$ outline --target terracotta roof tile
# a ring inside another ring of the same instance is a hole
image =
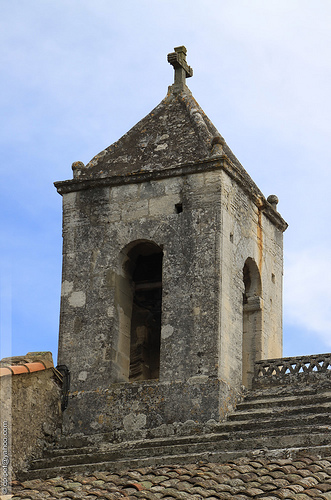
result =
[[[45,370],[46,368],[44,363],[40,362],[34,362],[32,363],[28,363],[25,365],[28,369],[30,373],[37,371]]]
[[[45,370],[50,368],[54,368],[51,353],[47,352],[41,352],[35,353],[31,352],[24,356],[17,356],[9,358],[5,358],[0,361],[0,377],[5,376],[13,375],[26,374]]]
[[[12,375],[12,370],[8,367],[0,367],[0,377],[7,375]]]
[[[226,464],[208,463],[191,464],[185,467],[177,466],[147,467],[114,474],[109,471],[81,474],[71,474],[68,478],[59,477],[47,480],[34,480],[21,483],[17,481],[13,484],[13,500],[24,499],[36,500],[41,499],[102,499],[113,500],[123,498],[134,500],[139,499],[154,500],[161,499],[192,500],[237,499],[262,498],[268,500],[296,498],[296,500],[319,499],[331,500],[331,474],[330,459],[321,460],[317,457],[305,457],[291,461],[287,460],[262,458],[258,460],[240,459],[232,461]]]
[[[324,493],[331,492],[331,484],[329,483],[319,483],[318,485],[318,489],[322,492]],[[331,493],[330,494],[331,496]]]
[[[27,364],[23,365],[13,365],[9,367],[8,367],[11,371],[13,375],[24,373],[28,373],[30,372],[29,368]],[[43,366],[42,369],[45,369]]]

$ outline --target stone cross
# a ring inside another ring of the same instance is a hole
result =
[[[187,64],[186,59],[187,50],[186,50],[185,46],[174,47],[175,52],[168,54],[167,58],[169,63],[173,66],[175,70],[174,87],[179,90],[183,89],[185,85],[186,78],[193,76],[193,69]]]

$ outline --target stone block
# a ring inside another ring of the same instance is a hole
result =
[[[117,186],[112,188],[110,194],[110,200],[112,207],[122,203],[131,201],[135,199],[138,199],[139,185],[135,184],[130,184],[126,185]]]
[[[159,181],[150,181],[139,185],[139,198],[142,199],[149,199],[164,196],[165,192],[165,189],[167,185],[167,181],[161,180]]]
[[[121,220],[121,214],[122,212],[120,206],[115,206],[115,207],[112,205],[106,218],[108,220],[106,221],[111,223],[118,222]]]
[[[189,190],[195,191],[203,188],[205,182],[204,173],[199,173],[188,176],[185,180],[185,181]]]
[[[144,217],[148,216],[148,200],[140,200],[138,201],[128,202],[122,205],[121,218],[123,222],[127,221],[138,220]]]
[[[130,352],[130,328],[127,328],[125,332],[124,331],[122,336],[121,334],[119,341],[118,346],[118,351],[125,355],[127,357],[129,356]],[[130,322],[130,318],[126,318],[128,319],[128,322]]]
[[[214,190],[219,189],[221,186],[222,172],[218,171],[211,171],[204,173],[205,186],[208,187],[211,185]]]
[[[156,216],[176,214],[176,210],[175,205],[181,201],[178,195],[174,194],[173,195],[169,195],[158,198],[154,198],[149,200],[149,216]]]
[[[163,183],[165,184],[164,189],[166,194],[178,194],[182,192],[183,188],[183,179],[180,177],[173,177],[175,178],[166,179],[168,180]]]

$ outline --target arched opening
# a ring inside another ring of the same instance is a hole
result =
[[[118,323],[118,340],[115,348],[113,366],[113,381],[133,381],[153,379],[159,378],[160,362],[161,317],[162,309],[162,265],[163,253],[162,248],[153,242],[146,240],[141,240],[130,243],[122,250],[120,256],[120,270],[116,280],[116,304]]]
[[[244,292],[243,297],[243,328],[242,351],[242,381],[245,386],[249,388],[251,387],[254,374],[254,367],[255,361],[261,359],[262,349],[262,317],[261,280],[259,270],[254,260],[249,257],[244,264],[243,271]]]
[[[131,321],[130,344],[130,362],[129,381],[140,380],[155,379],[159,378],[160,358],[161,319],[162,305],[162,260],[163,254],[161,249],[156,245],[149,243],[140,243],[130,252],[129,256],[134,265],[132,271],[132,281],[133,295]]]

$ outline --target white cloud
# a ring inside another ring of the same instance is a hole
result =
[[[331,347],[331,281],[330,250],[321,246],[305,249],[299,252],[287,255],[285,270],[284,291],[284,311],[287,323],[299,325],[306,330],[310,331],[311,336],[318,336]]]

